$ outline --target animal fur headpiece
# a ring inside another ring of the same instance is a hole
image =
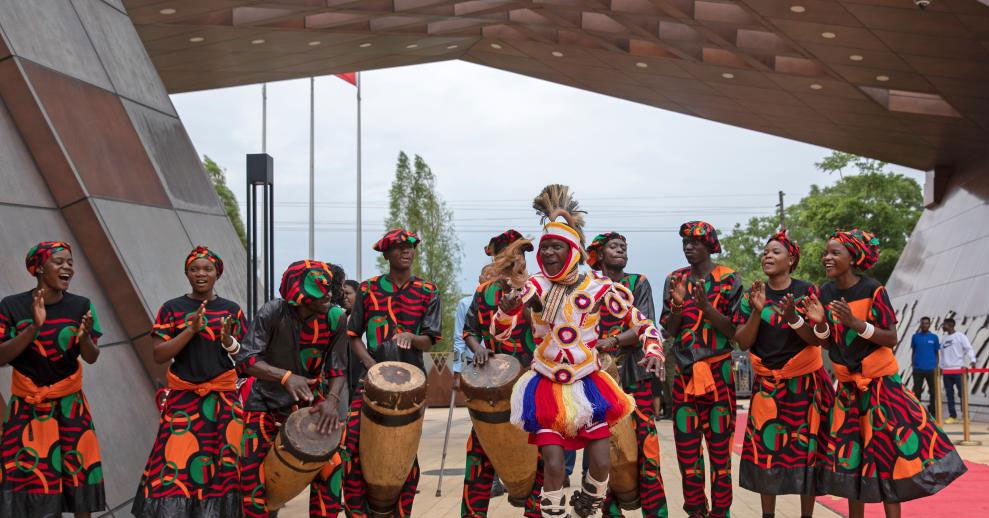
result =
[[[584,247],[584,235],[582,229],[584,223],[583,216],[586,212],[581,210],[577,201],[573,198],[569,187],[561,184],[552,184],[545,187],[539,195],[533,200],[533,207],[541,217],[545,227],[539,242],[548,239],[558,239],[570,245],[570,253],[568,257],[566,266],[555,276],[551,276],[546,273],[542,266],[541,258],[537,255],[537,260],[544,275],[554,282],[567,276],[581,263],[586,259],[587,253]],[[562,218],[563,222],[555,220]]]

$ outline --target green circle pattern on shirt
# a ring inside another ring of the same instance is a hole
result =
[[[68,326],[61,329],[58,334],[56,343],[57,343],[59,349],[63,352],[67,351],[69,347],[70,347],[78,332],[78,328],[74,326]]]
[[[896,429],[895,434],[896,444],[898,449],[903,456],[907,458],[913,458],[917,453],[919,449],[919,438],[918,433],[912,426],[902,426]]]
[[[764,427],[762,433],[762,438],[764,446],[770,451],[775,453],[783,449],[787,445],[789,437],[789,432],[785,425],[779,422],[771,422]]]
[[[213,472],[215,467],[213,458],[208,455],[202,454],[194,457],[190,463],[189,470],[189,475],[196,484],[201,485],[206,485],[213,476]]]
[[[698,414],[693,408],[687,407],[682,407],[677,410],[676,417],[676,426],[681,433],[693,433],[697,431]]]
[[[204,398],[201,407],[203,416],[209,421],[215,423],[217,420],[217,415],[219,407],[218,395],[214,392],[212,392]]]

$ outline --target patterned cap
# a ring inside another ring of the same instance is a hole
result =
[[[71,247],[67,243],[59,241],[43,241],[31,248],[27,254],[25,261],[26,267],[31,276],[36,276],[38,269],[42,267],[51,257],[55,253],[61,250],[68,250],[71,254]]]
[[[332,274],[328,264],[319,261],[309,260],[302,260],[291,263],[282,276],[279,292],[282,298],[291,305],[297,306],[310,300],[318,300],[330,293],[331,289]]]
[[[185,261],[185,269],[187,270],[193,261],[202,258],[209,260],[213,264],[217,271],[217,279],[222,276],[224,269],[224,264],[221,258],[215,253],[204,246],[198,246],[190,252]]]
[[[701,239],[707,247],[710,253],[721,253],[721,246],[715,228],[707,222],[701,221],[690,221],[681,225],[679,232],[680,237],[693,237]]]
[[[857,228],[847,231],[838,230],[831,235],[829,239],[841,242],[850,253],[853,260],[853,267],[863,270],[867,270],[874,266],[878,261],[879,257],[879,240],[873,234]]]
[[[794,261],[790,268],[790,272],[792,272],[797,268],[800,258],[800,248],[798,244],[790,239],[789,235],[785,228],[784,228],[779,231],[767,241],[767,245],[770,242],[775,241],[779,242],[787,251],[790,256],[794,259]]]
[[[614,239],[619,239],[623,242],[627,241],[624,236],[616,232],[607,232],[609,233],[600,234],[595,237],[587,248],[588,257],[587,264],[594,269],[599,269],[599,264],[602,258],[602,252],[607,243]]]
[[[396,228],[388,231],[373,247],[374,251],[384,252],[398,244],[403,243],[408,243],[415,247],[419,246],[420,238],[413,232],[409,232],[401,228]]]
[[[484,248],[485,255],[492,257],[504,250],[507,246],[516,241],[523,238],[523,235],[514,229],[511,229],[491,238],[488,244]],[[525,251],[534,251],[531,244],[524,247]]]

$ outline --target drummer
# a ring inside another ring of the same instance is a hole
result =
[[[639,364],[645,353],[638,343],[635,332],[609,313],[602,313],[600,324],[600,339],[598,349],[615,355],[619,369],[619,381],[623,389],[635,399],[637,411],[632,413],[636,433],[639,474],[639,492],[644,518],[667,516],[667,509],[664,485],[660,470],[660,447],[654,419],[656,415],[653,403],[660,381],[655,374],[649,372]],[[634,305],[649,321],[656,322],[651,286],[645,275],[624,272],[628,261],[626,237],[616,232],[609,232],[595,237],[588,247],[588,266],[628,289],[634,296]],[[621,517],[622,513],[615,498],[608,498],[603,507],[603,517]]]
[[[525,253],[533,251],[532,243],[515,230],[510,229],[492,238],[484,249],[485,253],[493,259],[484,269],[465,319],[464,338],[469,348],[473,351],[475,364],[484,365],[490,352],[515,356],[525,369],[531,364],[535,346],[530,325],[526,322],[520,323],[506,340],[494,340],[489,329],[491,319],[503,294],[514,286],[523,287],[528,278]],[[495,471],[473,428],[467,443],[467,456],[461,514],[461,518],[484,518],[487,514],[492,485],[495,479]],[[525,518],[540,518],[538,499],[541,488],[541,474],[538,474],[530,496],[525,503]]]
[[[414,275],[412,269],[420,239],[415,233],[399,228],[388,231],[374,246],[374,250],[380,252],[389,264],[389,273],[373,277],[361,283],[351,313],[348,329],[351,351],[366,370],[380,361],[400,361],[414,365],[424,372],[423,352],[429,351],[441,337],[441,315],[439,291],[435,285]],[[352,397],[345,438],[345,449],[349,456],[344,475],[344,506],[351,518],[363,518],[371,512],[366,503],[367,484],[364,479],[359,456],[361,409],[363,405],[363,387],[358,386]],[[396,510],[398,516],[410,517],[419,479],[419,465],[415,460],[402,488]]]
[[[276,423],[283,422],[294,409],[301,406],[310,406],[313,413],[319,413],[318,429],[328,435],[342,424],[337,408],[345,378],[347,341],[346,316],[343,309],[330,303],[332,274],[328,264],[311,259],[293,262],[283,274],[279,290],[281,297],[267,302],[259,309],[249,327],[236,361],[255,380],[244,403],[244,426],[241,462],[241,484],[244,516],[250,518],[269,518],[262,464],[276,434]],[[334,518],[341,510],[339,476],[334,476],[334,466],[330,463],[310,485],[310,518]]]

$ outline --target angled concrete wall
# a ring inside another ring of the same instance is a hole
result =
[[[24,253],[39,240],[63,239],[74,246],[77,274],[70,290],[93,299],[104,328],[100,361],[84,369],[85,387],[104,452],[108,502],[117,517],[126,516],[157,428],[157,412],[152,399],[154,384],[163,378],[164,369],[151,361],[149,331],[159,304],[189,289],[181,270],[184,257],[195,244],[208,244],[226,260],[226,272],[217,287],[221,295],[244,303],[245,254],[203,170],[198,157],[133,26],[119,1],[83,0],[0,0],[0,273],[0,296],[28,290],[33,284],[23,267]],[[0,393],[9,396],[10,367],[0,368]]]

